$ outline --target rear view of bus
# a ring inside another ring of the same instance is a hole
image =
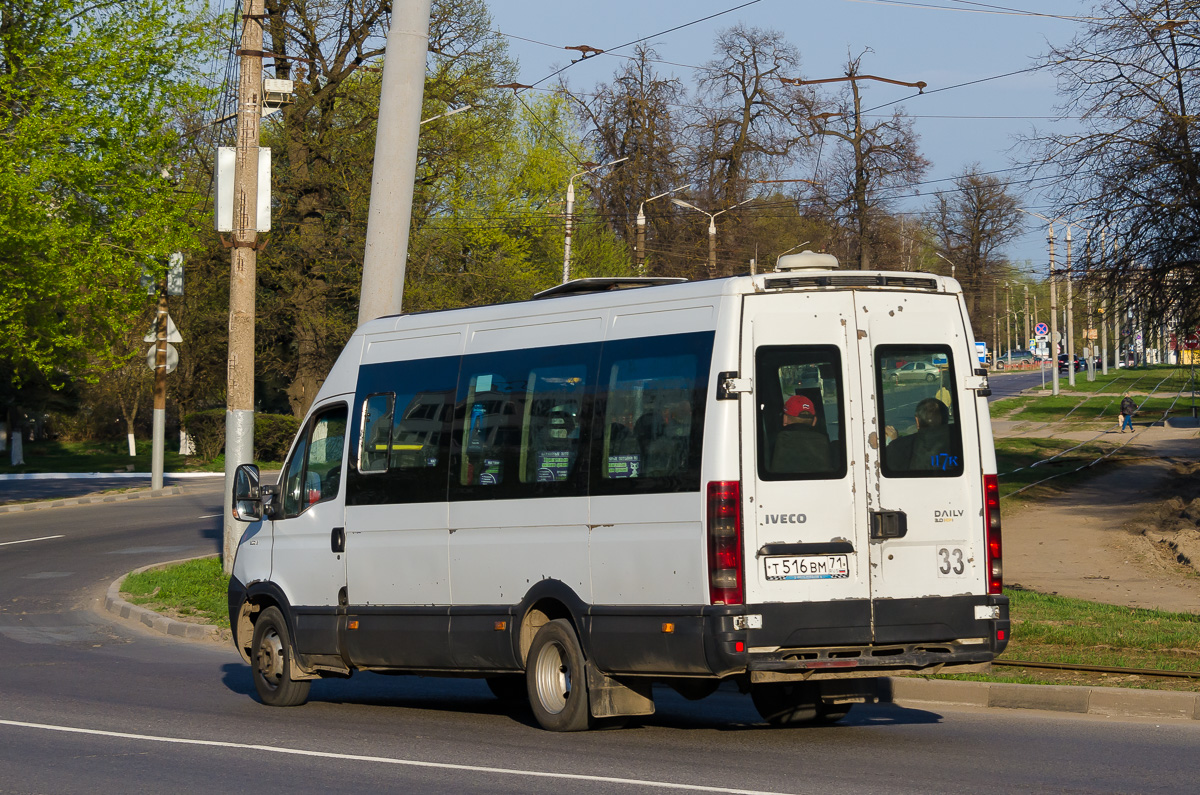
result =
[[[984,373],[973,361],[974,345],[964,305],[956,282],[928,275],[799,270],[762,277],[762,289],[744,296],[739,381],[751,389],[739,395],[742,481],[708,483],[711,602],[745,605],[735,625],[744,629],[745,663],[755,704],[773,722],[845,714],[844,702],[870,696],[865,677],[896,673],[960,669],[989,661],[1008,643],[1007,599],[1003,595],[998,493]]]

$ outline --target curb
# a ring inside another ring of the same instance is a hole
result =
[[[959,706],[1050,711],[1094,715],[1103,717],[1200,720],[1200,693],[1101,687],[1021,684],[940,680],[906,677],[889,677],[880,696],[881,700],[909,707],[942,706]]]
[[[198,640],[221,640],[222,629],[213,625],[192,623],[170,618],[151,610],[127,602],[120,595],[120,586],[128,573],[113,581],[108,588],[104,604],[106,610],[122,618],[138,622],[154,631],[170,636]],[[152,569],[161,568],[188,561],[214,556],[206,555],[199,558],[189,558],[153,564],[136,569],[129,574],[136,574]]]
[[[136,492],[60,499],[9,505],[0,505],[0,513],[12,513],[86,504],[119,502],[147,498],[156,498],[179,495],[184,493],[184,488],[180,485],[164,487],[159,493],[148,489]]]

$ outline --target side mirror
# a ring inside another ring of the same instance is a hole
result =
[[[261,520],[262,516],[262,499],[259,484],[259,470],[255,464],[244,464],[238,466],[235,472],[233,481],[232,508],[233,516],[235,520],[246,522]]]

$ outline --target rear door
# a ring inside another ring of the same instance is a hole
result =
[[[982,482],[976,401],[964,385],[973,372],[971,339],[956,296],[936,293],[893,293],[860,291],[855,294],[859,357],[863,367],[863,403],[873,407],[866,492],[875,527],[870,545],[877,642],[935,639],[905,637],[905,626],[937,624],[936,616],[919,617],[931,597],[985,592],[986,555],[983,543]],[[918,362],[919,379],[902,375],[902,367]]]
[[[813,614],[789,644],[864,643],[870,640],[870,599],[872,584],[869,565],[866,502],[859,497],[867,488],[863,460],[865,422],[870,418],[871,404],[863,405],[855,309],[850,292],[756,294],[745,296],[740,373],[752,375],[752,399],[740,402],[746,547],[746,602],[827,603]]]

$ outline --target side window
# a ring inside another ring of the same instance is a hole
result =
[[[846,473],[846,445],[844,427],[843,375],[840,350],[833,346],[763,346],[756,351],[754,384],[756,389],[756,429],[759,477],[764,480],[841,479]]]
[[[592,492],[598,494],[693,491],[699,489],[704,414],[713,336],[711,332],[646,339],[624,340],[606,343],[602,359],[593,433],[594,469]]]
[[[454,396],[460,361],[457,356],[437,359],[383,363],[364,366],[360,371],[357,391],[359,395],[353,432],[359,444],[358,454],[348,474],[348,505],[397,504],[441,501],[445,499],[449,464],[450,431],[454,405]]]
[[[589,399],[600,347],[596,344],[501,352],[464,357],[454,431],[454,461],[452,465],[452,495],[458,499],[500,499],[530,497],[579,496],[586,493],[586,460]]]
[[[347,410],[344,404],[321,412],[310,420],[285,469],[283,504],[283,519],[299,515],[313,505],[336,498],[340,487],[347,420]]]
[[[963,474],[962,435],[952,354],[948,346],[932,345],[889,345],[877,347],[875,352],[876,388],[880,410],[879,426],[884,429],[885,445],[881,453],[882,472],[885,477],[956,477]]]
[[[392,417],[396,395],[390,393],[367,396],[363,404],[361,424],[359,461],[358,468],[360,472],[382,472],[387,470],[389,454],[391,446]]]

